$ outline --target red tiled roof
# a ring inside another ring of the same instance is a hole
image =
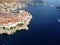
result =
[[[16,21],[21,19],[21,20],[25,19],[23,18],[28,15],[28,13],[24,11],[23,11],[21,16],[19,17],[18,18],[19,14],[18,13],[14,14],[10,14],[4,13],[0,13],[0,17],[1,19],[0,20],[3,19],[2,23],[1,21],[0,24],[8,24],[10,22],[16,22]],[[10,20],[9,21],[9,19],[10,19]]]

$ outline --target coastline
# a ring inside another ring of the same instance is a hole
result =
[[[21,31],[19,30],[25,30],[23,29],[28,30],[29,29],[28,26],[32,18],[32,15],[29,15],[29,19],[27,19],[23,26],[19,27],[15,28],[17,29],[10,30],[6,30],[0,29],[0,34],[1,34],[5,33],[9,35],[12,34],[14,34],[17,30]]]
[[[21,11],[19,10],[19,13],[15,12],[17,13],[13,12],[17,10],[17,9],[20,9],[26,7],[27,5],[25,3],[15,2],[17,1],[9,3],[6,2],[0,3],[0,14],[1,12],[0,17],[0,21],[1,19],[0,24],[0,34],[5,34],[3,33],[10,35],[10,34],[14,34],[17,30],[25,30],[23,29],[28,30],[29,29],[28,26],[32,18],[32,14],[31,16],[30,13],[26,11],[22,10]]]

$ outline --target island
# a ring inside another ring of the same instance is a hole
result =
[[[19,12],[15,12],[14,14],[14,11],[21,7],[23,8],[24,7],[25,7],[25,5],[20,3],[19,1],[13,0],[12,1],[8,0],[0,0],[0,34],[7,33],[5,34],[11,35],[9,34],[13,34],[18,30],[23,30],[24,29],[28,30],[29,29],[28,26],[32,18],[32,15],[27,11],[23,10],[19,10]],[[24,6],[23,6],[23,5],[24,5]]]

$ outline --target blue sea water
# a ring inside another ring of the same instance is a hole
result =
[[[34,6],[29,6],[29,7],[25,8],[25,10],[27,10],[29,13],[31,13],[32,17],[34,18],[31,21],[29,26],[29,30],[28,31],[17,31],[14,35],[7,36],[7,35],[0,35],[0,45],[4,44],[4,45],[45,45],[46,44],[46,45],[53,45],[57,43],[59,44],[60,43],[60,23],[58,22],[57,18],[60,18],[60,11],[56,9],[56,6],[58,6],[58,4],[60,4],[60,3],[58,3],[59,1],[57,2],[55,0],[52,1],[42,0],[46,2],[46,1],[49,2],[49,5],[34,5]],[[54,6],[50,6],[53,3]],[[37,1],[38,3],[40,0]],[[51,3],[51,2],[53,2]],[[36,1],[36,0],[35,1]]]

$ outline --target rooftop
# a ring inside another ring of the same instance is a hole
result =
[[[7,24],[11,22],[13,22],[13,23],[18,21],[19,20],[24,20],[24,16],[25,18],[28,14],[29,16],[29,13],[24,11],[22,11],[22,13],[21,11],[19,15],[19,13],[12,14],[4,13],[0,13],[0,24]]]

